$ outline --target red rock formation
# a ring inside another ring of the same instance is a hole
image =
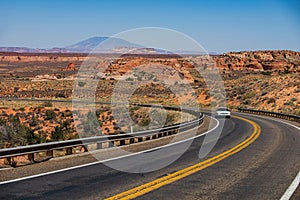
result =
[[[251,70],[255,71],[272,70],[281,70],[279,71],[287,70],[293,72],[300,72],[300,52],[297,52],[285,50],[280,50],[276,51],[253,51],[235,52],[231,52],[220,55],[212,56],[215,63],[218,68],[228,70]],[[5,52],[7,53],[0,53],[0,62],[50,62],[70,62],[66,70],[75,70],[74,63],[85,61],[86,55],[70,54],[31,54],[11,53]],[[149,61],[159,63],[164,65],[173,66],[180,69],[183,68],[192,68],[193,64],[188,62],[189,58],[159,58],[143,56],[133,56],[131,57],[124,57],[114,61],[110,67],[110,70],[117,71],[121,74],[123,74],[129,69],[144,64],[149,63]],[[192,60],[196,60],[201,63],[206,63],[206,57],[197,56],[197,58],[193,57]],[[209,67],[211,61],[208,61],[204,68]]]
[[[66,70],[69,71],[74,71],[75,69],[75,65],[71,62],[67,65]]]
[[[261,71],[266,70],[282,70],[280,71],[286,70],[296,72],[300,72],[300,52],[287,51],[283,50],[281,51],[266,51],[236,52],[232,52],[217,56],[214,57],[214,60],[218,68],[232,70],[253,70],[253,71],[257,70]]]

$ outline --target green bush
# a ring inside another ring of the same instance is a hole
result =
[[[30,128],[25,125],[26,124],[21,124],[19,117],[17,115],[13,115],[9,117],[9,119],[5,122],[0,122],[2,123],[2,127],[0,133],[1,142],[0,140],[0,146],[2,146],[6,143],[12,144],[10,145],[12,146],[23,146],[25,145],[39,143],[40,141],[38,136],[34,134],[34,131]]]
[[[75,131],[74,130],[71,126],[71,120],[69,119],[66,120],[60,123],[60,125],[55,127],[55,128],[51,133],[51,140],[54,141],[65,140],[72,139],[75,137],[71,134]]]
[[[295,102],[293,101],[297,101],[297,98],[291,98],[290,101]]]
[[[255,93],[251,92],[246,93],[244,96],[243,94],[243,99],[249,99],[255,96]]]
[[[84,87],[86,84],[86,82],[83,82],[79,81],[78,84],[79,87]]]
[[[83,124],[84,130],[84,135],[87,136],[91,136],[98,135],[100,132],[100,127],[102,124],[102,122],[98,120],[96,115],[90,111],[87,114],[86,119]]]
[[[276,103],[276,102],[275,98],[269,98],[267,102],[268,104],[272,103]]]
[[[65,139],[64,138],[64,136],[62,128],[60,126],[56,126],[54,130],[54,131],[51,132],[51,140],[57,141]]]
[[[272,72],[270,71],[262,71],[261,74],[264,75],[268,75],[268,76],[272,74]]]
[[[38,125],[38,121],[39,122],[37,117],[33,116],[32,116],[28,123],[29,125],[29,126],[33,127]]]
[[[45,113],[45,120],[47,120],[56,119],[54,118],[58,115],[53,111],[55,110],[47,110]]]
[[[284,105],[289,106],[294,106],[294,103],[291,101],[287,101],[289,102],[285,102]]]
[[[46,101],[41,105],[44,107],[52,107],[53,105],[50,101]]]
[[[60,91],[56,93],[55,96],[57,98],[67,98],[67,95],[62,91]]]

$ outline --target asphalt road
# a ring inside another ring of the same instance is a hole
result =
[[[258,123],[262,130],[260,137],[253,143],[245,149],[209,167],[184,178],[139,197],[138,199],[259,199],[279,199],[293,180],[300,168],[300,135],[299,130],[285,124],[256,116],[238,114]],[[158,154],[154,152],[146,153],[105,163],[130,171],[140,170],[140,173],[130,173],[118,171],[103,164],[99,164],[67,171],[7,184],[0,185],[0,199],[103,199],[125,191],[163,176],[200,162],[220,153],[238,144],[251,135],[254,127],[242,120],[233,118],[226,121],[221,137],[209,155],[201,160],[198,156],[204,137],[196,138],[182,156],[179,155],[179,147],[183,148],[184,144],[168,147]],[[169,159],[177,156],[181,157],[168,166],[153,172],[144,173],[142,171],[157,167],[157,163],[163,164],[168,163]]]

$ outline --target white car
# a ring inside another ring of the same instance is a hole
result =
[[[230,118],[231,117],[231,113],[229,109],[224,107],[221,107],[216,110],[216,115],[217,117],[221,117]]]

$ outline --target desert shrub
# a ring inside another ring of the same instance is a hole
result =
[[[84,87],[86,84],[86,82],[83,82],[79,81],[78,84],[79,87]]]
[[[268,104],[272,103],[276,103],[276,102],[275,98],[269,98],[267,102]]]
[[[57,141],[59,140],[63,140],[64,136],[62,128],[60,126],[56,126],[52,132],[51,133],[51,140]]]
[[[126,81],[133,81],[134,79],[130,77],[126,78]]]
[[[98,120],[95,114],[90,111],[87,114],[86,119],[83,124],[84,130],[85,137],[86,136],[91,136],[98,135],[100,132],[100,126],[102,126],[102,122]]]
[[[34,116],[32,116],[30,120],[28,122],[29,126],[33,127],[38,125],[38,118]]]
[[[255,93],[251,92],[246,93],[244,96],[243,94],[243,99],[249,99],[255,96]]]
[[[282,72],[282,74],[289,74],[290,72],[290,67],[288,66],[286,66]]]
[[[53,111],[55,110],[47,110],[45,113],[45,120],[49,120],[56,119],[54,118],[58,115]]]
[[[265,88],[269,86],[269,83],[267,82],[263,82],[261,86],[263,88]]]
[[[289,102],[285,102],[284,105],[289,106],[294,106],[294,103],[291,101],[287,101]]]
[[[106,127],[104,130],[107,132],[108,135],[110,132],[109,128]]]
[[[69,119],[66,120],[60,123],[60,125],[55,127],[55,128],[51,133],[51,140],[56,141],[61,140],[65,140],[72,139],[75,137],[71,134],[75,131],[74,130],[71,126],[71,120]]]
[[[0,146],[2,146],[6,143],[8,143],[12,146],[22,146],[30,144],[34,144],[39,142],[39,138],[35,135],[33,130],[25,125],[26,124],[21,124],[19,117],[16,115],[11,115],[7,121],[3,123],[2,124],[0,132],[0,138],[1,138],[0,142]]]
[[[53,105],[50,101],[46,101],[41,105],[44,107],[52,107]]]
[[[0,118],[0,126],[5,125],[6,121],[5,120]]]
[[[248,100],[243,101],[244,106],[245,105],[249,105],[250,104],[250,100],[246,99]]]
[[[264,75],[268,75],[268,76],[272,74],[272,72],[270,71],[262,71],[261,74]]]
[[[263,96],[267,94],[269,92],[262,92],[261,96],[262,95]]]
[[[144,127],[142,126],[147,126],[150,122],[151,121],[150,118],[146,117],[148,118],[143,118],[138,121],[138,125]]]
[[[65,109],[64,116],[67,117],[71,117],[72,115],[72,111],[68,109],[66,111]]]
[[[97,109],[95,112],[95,113],[97,117],[101,117],[100,116],[102,112],[100,109]]]
[[[290,101],[295,102],[293,101],[297,101],[297,98],[291,98]]]
[[[45,143],[47,140],[47,136],[48,136],[47,132],[46,132],[42,130],[40,130],[39,132],[38,130],[39,143]]]
[[[66,94],[62,91],[60,91],[56,93],[55,96],[57,98],[67,98]]]

